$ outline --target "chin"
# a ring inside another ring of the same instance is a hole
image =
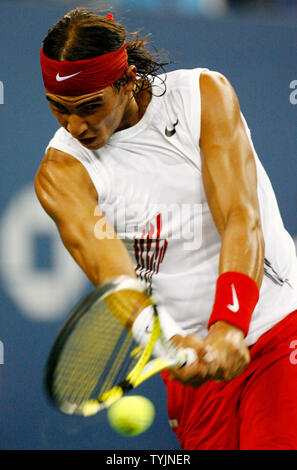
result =
[[[90,150],[96,150],[102,147],[106,144],[105,140],[98,138],[97,138],[92,142],[88,143],[83,141],[79,141],[81,145],[82,145],[86,148]]]

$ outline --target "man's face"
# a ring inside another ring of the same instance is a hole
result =
[[[73,97],[63,97],[46,92],[46,97],[49,102],[51,110],[61,126],[63,127],[84,146],[91,150],[96,150],[105,145],[113,133],[119,130],[129,126],[129,112],[127,112],[129,101],[129,89],[126,85],[118,91],[115,87],[109,86],[102,90],[91,94]]]

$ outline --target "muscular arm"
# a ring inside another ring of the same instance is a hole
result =
[[[107,281],[117,276],[125,274],[135,277],[134,265],[122,241],[118,238],[110,225],[104,220],[100,221],[106,223],[106,227],[101,222],[100,226],[107,229],[108,237],[98,237],[98,232],[94,233],[95,225],[99,220],[98,216],[94,215],[95,209],[98,205],[98,195],[84,167],[74,157],[55,149],[49,149],[43,160],[35,178],[35,185],[36,193],[42,206],[56,224],[62,240],[65,246],[75,260],[95,286]],[[101,214],[100,218],[105,217]]]
[[[200,84],[202,107],[200,148],[202,161],[202,176],[206,195],[214,221],[222,238],[218,276],[229,271],[241,272],[252,278],[260,288],[263,275],[264,246],[257,193],[257,176],[253,152],[241,118],[240,109],[236,94],[226,78],[215,72],[206,72],[201,75]],[[195,336],[189,335],[182,339],[180,337],[174,338],[175,343],[185,347],[194,347],[199,355],[199,362],[174,373],[174,377],[189,385],[198,387],[208,380],[231,380],[241,373],[250,361],[249,352],[244,340],[244,331],[224,321],[217,321],[210,328],[209,332],[202,344]]]
[[[257,178],[254,157],[241,117],[239,104],[235,92],[227,80],[220,74],[213,72],[208,72],[201,76],[200,83],[202,102],[202,114],[200,146],[202,157],[202,175],[206,194],[213,217],[222,238],[222,244],[220,256],[219,274],[229,271],[236,271],[244,273],[253,278],[260,288],[263,272],[264,246],[257,195]]]

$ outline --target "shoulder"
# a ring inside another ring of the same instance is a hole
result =
[[[211,106],[211,108],[217,108],[221,106],[233,107],[238,105],[238,100],[235,92],[233,87],[227,77],[220,73],[221,72],[207,70],[201,73],[200,82],[200,89],[202,102],[204,99],[205,105]]]
[[[57,172],[59,171],[64,172],[68,168],[75,166],[81,166],[77,160],[71,155],[65,152],[60,150],[53,147],[48,147],[45,155],[42,160],[35,177],[35,179],[39,180],[46,176],[50,175],[53,171]]]
[[[71,155],[55,148],[49,147],[39,167],[34,179],[36,195],[43,207],[49,212],[57,199],[57,195],[61,196],[71,192],[74,186],[79,187],[85,190],[93,193],[94,198],[98,197],[96,191],[87,172],[82,164],[75,158]]]
[[[226,132],[228,124],[230,125],[230,131],[240,119],[240,105],[235,91],[228,78],[219,72],[215,71],[205,71],[201,74],[200,81],[201,107],[201,113],[202,127],[203,123],[211,125],[216,124],[216,126],[226,126]]]

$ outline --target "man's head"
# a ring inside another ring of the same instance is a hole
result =
[[[53,113],[61,125],[65,128],[84,145],[91,149],[97,149],[104,145],[115,131],[135,124],[138,115],[137,101],[143,91],[150,89],[158,70],[164,65],[154,60],[146,48],[146,39],[139,40],[136,32],[130,35],[122,26],[110,17],[101,16],[84,9],[78,8],[67,13],[56,25],[52,27],[44,40],[41,55],[41,62],[45,86],[47,91],[46,95]]]

